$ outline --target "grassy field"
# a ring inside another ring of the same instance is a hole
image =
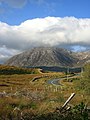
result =
[[[71,100],[69,106],[72,106],[80,103],[83,102],[89,106],[90,106],[90,95],[85,93],[77,87],[81,78],[80,77],[67,79],[65,81],[65,79],[59,82],[63,85],[62,86],[58,85],[53,85],[47,84],[47,80],[55,78],[60,78],[66,76],[64,73],[58,72],[41,73],[39,69],[38,70],[37,74],[20,74],[4,75],[0,75],[0,115],[1,119],[3,119],[12,114],[16,116],[18,116],[18,111],[25,113],[39,114],[44,114],[52,112],[58,107],[61,107],[67,99],[73,92],[76,93],[75,97]],[[5,120],[7,120],[6,118]],[[28,120],[27,118],[26,120]]]

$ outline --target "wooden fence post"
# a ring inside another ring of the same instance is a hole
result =
[[[59,110],[61,112],[66,106],[75,95],[75,93],[72,93],[71,95],[66,101],[63,105]]]

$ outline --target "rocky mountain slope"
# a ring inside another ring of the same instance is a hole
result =
[[[38,48],[34,48],[31,50],[26,51],[13,57],[6,62],[7,65],[22,66],[30,66],[34,67],[39,66],[74,66],[78,61],[78,57],[77,59],[75,53],[72,52],[65,49],[50,47],[40,47]]]
[[[76,64],[81,66],[85,64],[86,63],[90,62],[90,50],[82,52],[80,52],[76,53],[76,57],[80,60],[77,62],[78,63]]]

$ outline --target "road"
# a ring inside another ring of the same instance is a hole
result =
[[[61,86],[62,84],[61,85],[59,81],[63,80],[67,78],[67,75],[66,77],[55,79],[51,79],[47,81],[48,84],[57,85]],[[80,76],[80,74],[77,74],[73,76],[68,76],[68,80],[70,78],[74,78]]]
[[[58,82],[63,79],[63,78],[59,78],[59,79],[51,79],[47,81],[48,84],[57,85],[61,86],[61,84]],[[64,78],[64,79],[66,79]]]

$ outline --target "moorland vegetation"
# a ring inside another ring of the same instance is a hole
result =
[[[88,106],[90,106],[90,63],[89,63],[85,65],[83,69],[83,73],[79,73],[79,75],[71,78],[59,80],[61,85],[57,85],[47,84],[47,81],[50,79],[61,78],[66,76],[66,73],[58,72],[54,72],[42,73],[37,69],[27,69],[9,66],[6,66],[0,65],[0,120],[89,120],[90,116],[88,112]],[[70,95],[71,93],[75,93],[76,95],[75,96],[66,107],[62,112],[59,111],[61,107]],[[36,77],[35,81],[32,80]],[[70,107],[69,108],[69,109],[66,108]]]

